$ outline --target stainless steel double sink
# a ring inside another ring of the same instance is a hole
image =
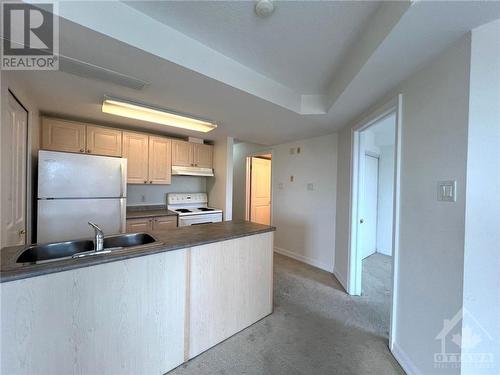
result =
[[[55,243],[43,244],[34,244],[25,249],[17,258],[17,263],[42,263],[66,259],[77,258],[106,254],[116,250],[143,245],[152,244],[158,242],[154,237],[146,233],[135,233],[131,234],[122,234],[107,236],[104,237],[104,250],[96,251],[92,240],[75,240]]]

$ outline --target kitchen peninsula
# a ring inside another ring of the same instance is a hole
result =
[[[246,222],[223,222],[150,233],[158,242],[111,251],[107,254],[35,264],[17,263],[17,258],[27,247],[11,247],[2,250],[1,269],[1,341],[1,373],[78,373],[163,374],[192,358],[264,317],[272,312],[273,227]]]

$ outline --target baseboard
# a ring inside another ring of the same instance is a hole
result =
[[[347,283],[343,276],[334,268],[333,270],[333,274],[339,282],[346,292],[347,294]]]
[[[331,266],[326,264],[322,262],[309,257],[297,254],[288,250],[277,247],[274,247],[274,251],[278,253],[310,265],[321,269],[331,273],[332,271]]]
[[[410,359],[404,351],[394,342],[393,347],[391,351],[394,357],[406,373],[408,375],[422,375],[422,374],[415,365]]]

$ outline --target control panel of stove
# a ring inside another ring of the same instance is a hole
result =
[[[184,204],[196,203],[205,204],[208,202],[207,193],[169,193],[167,199],[169,205]]]

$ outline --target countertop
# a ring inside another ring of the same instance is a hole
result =
[[[115,250],[110,253],[76,259],[68,259],[40,264],[24,264],[16,263],[16,258],[29,246],[19,246],[2,248],[0,255],[1,264],[0,269],[0,282],[5,282],[75,269],[158,253],[192,247],[247,236],[274,231],[275,227],[243,221],[227,221],[218,223],[181,227],[164,231],[154,231],[148,232],[157,239],[156,243]]]
[[[164,206],[137,206],[127,207],[126,217],[127,219],[144,218],[154,217],[167,216],[177,216],[176,212],[169,210]]]

